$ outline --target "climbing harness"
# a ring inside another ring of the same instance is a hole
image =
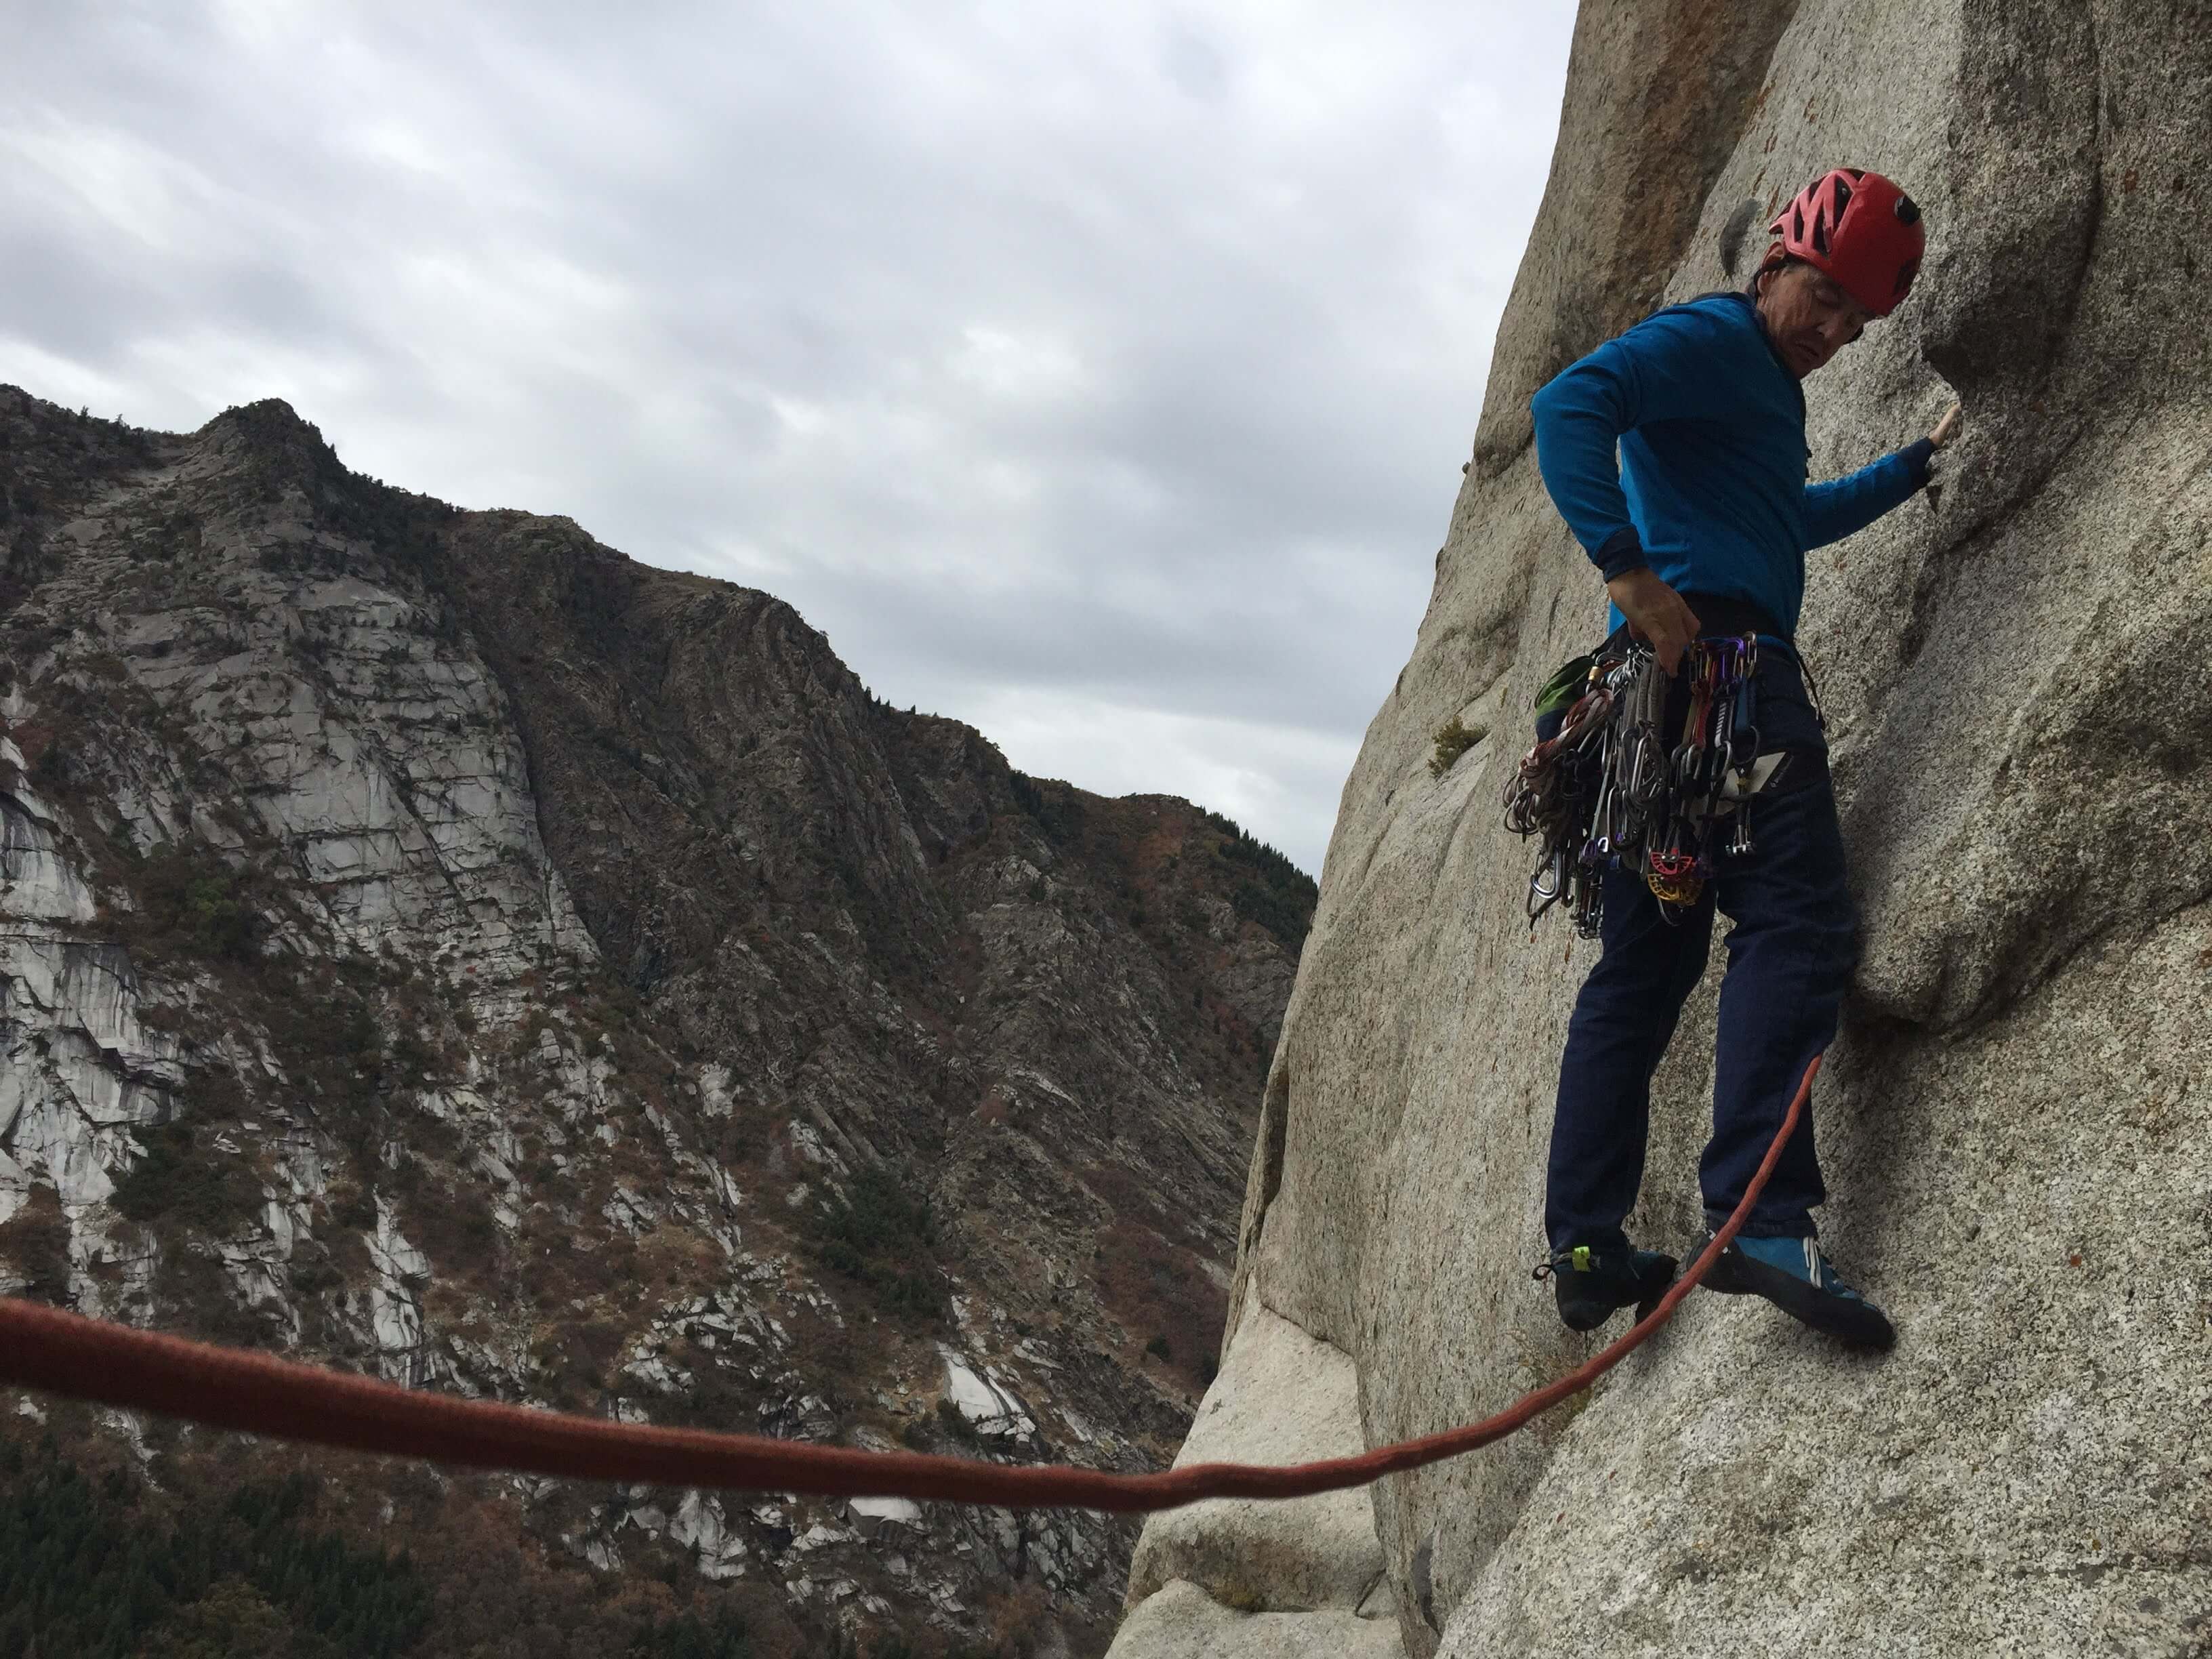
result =
[[[1555,904],[1565,904],[1580,937],[1596,939],[1601,927],[1604,877],[1613,870],[1630,870],[1642,877],[1670,922],[1697,903],[1723,857],[1744,857],[1754,851],[1747,803],[1778,778],[1788,760],[1786,750],[1761,755],[1754,711],[1759,639],[1748,634],[1692,641],[1676,675],[1664,673],[1650,646],[1639,643],[1573,659],[1552,677],[1537,697],[1538,740],[1506,781],[1504,827],[1524,837],[1540,837],[1541,851],[1529,882],[1526,912],[1532,925]],[[1679,739],[1668,746],[1670,703],[1686,698]]]
[[[0,1381],[85,1400],[276,1437],[464,1466],[598,1481],[845,1496],[885,1496],[1020,1508],[1079,1507],[1116,1512],[1152,1512],[1218,1497],[1285,1498],[1346,1489],[1471,1451],[1508,1436],[1542,1413],[1584,1390],[1656,1332],[1720,1259],[1748,1217],[1802,1116],[1821,1060],[1810,1062],[1764,1158],[1729,1219],[1645,1317],[1581,1366],[1485,1420],[1352,1456],[1297,1465],[1193,1464],[1148,1475],[1054,1466],[1008,1466],[955,1457],[792,1443],[757,1437],[617,1422],[440,1395],[115,1324],[16,1299],[0,1297]]]

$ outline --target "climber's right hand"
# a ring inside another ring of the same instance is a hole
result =
[[[1698,636],[1699,621],[1681,597],[1647,567],[1626,572],[1606,583],[1608,596],[1626,618],[1633,638],[1650,643],[1663,672],[1674,674],[1687,646]]]

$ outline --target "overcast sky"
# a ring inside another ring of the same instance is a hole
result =
[[[1164,790],[1226,812],[1316,873],[1358,739],[1407,655],[1477,418],[1492,335],[1539,199],[1557,125],[1573,6],[1492,0],[948,4],[838,0],[663,4],[0,2],[0,380],[144,426],[191,430],[228,405],[277,395],[320,427],[349,466],[465,505],[565,513],[632,556],[759,586],[793,603],[880,696],[971,721],[1023,769],[1109,793]]]

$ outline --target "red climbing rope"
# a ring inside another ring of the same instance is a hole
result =
[[[1544,1411],[1589,1386],[1663,1325],[1737,1233],[1801,1119],[1820,1060],[1813,1060],[1777,1135],[1734,1214],[1648,1317],[1577,1369],[1485,1421],[1352,1456],[1286,1467],[1205,1463],[1143,1476],[1052,1466],[1017,1467],[905,1452],[873,1452],[732,1434],[630,1425],[405,1389],[380,1381],[111,1324],[21,1300],[0,1298],[0,1381],[105,1404],[279,1438],[465,1466],[598,1481],[848,1496],[883,1496],[1018,1508],[1063,1507],[1146,1513],[1214,1498],[1291,1498],[1351,1487],[1473,1450],[1509,1435]]]

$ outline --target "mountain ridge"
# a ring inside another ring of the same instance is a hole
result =
[[[193,434],[145,434],[0,389],[0,632],[7,658],[0,940],[9,1084],[0,1105],[0,1275],[87,1311],[372,1369],[401,1382],[654,1420],[1134,1468],[1163,1462],[1211,1370],[1259,1081],[1286,998],[1312,884],[1220,817],[1166,796],[1108,799],[1018,773],[973,728],[878,700],[788,605],[757,591],[631,562],[562,518],[462,510],[349,472],[314,428],[274,399],[225,411]],[[453,1481],[410,1511],[427,1536],[465,1501],[557,1573],[665,1591],[667,1626],[744,1584],[757,1639],[1098,1650],[1134,1528],[1102,1517],[919,1512]],[[71,1430],[60,1454],[129,1472],[93,1415],[23,1401]],[[198,1457],[198,1437],[125,1425],[138,1475]],[[436,1653],[471,1622],[434,1619],[408,1652]],[[545,1652],[618,1638],[585,1614]]]

